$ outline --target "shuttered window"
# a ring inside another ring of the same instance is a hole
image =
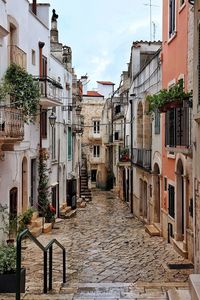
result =
[[[168,211],[169,215],[173,218],[175,218],[175,191],[174,186],[173,186],[169,184],[168,187]]]
[[[156,109],[155,114],[155,129],[154,127],[155,131],[155,134],[160,134],[160,114]]]
[[[68,160],[71,160],[72,158],[72,130],[69,126],[68,128]]]

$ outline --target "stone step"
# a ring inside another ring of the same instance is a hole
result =
[[[36,227],[42,227],[43,222],[43,218],[42,217],[38,217],[40,218],[37,218],[33,220],[31,220],[31,226]]]
[[[32,221],[38,218],[38,214],[39,215],[37,211],[33,212],[33,214],[31,220]]]
[[[171,300],[190,300],[192,299],[190,293],[188,289],[178,289],[175,288],[171,289],[167,291],[168,299]]]
[[[43,230],[42,229],[43,233],[47,233],[51,232],[52,228],[52,223],[44,223]]]
[[[174,239],[172,239],[173,243],[173,245],[175,249],[179,254],[185,258],[188,258],[188,251],[184,249],[184,245],[182,241],[177,241]]]
[[[145,231],[151,236],[160,236],[160,231],[153,225],[145,225]]]
[[[191,274],[189,277],[189,282],[191,294],[191,299],[194,300],[200,300],[200,274]]]
[[[62,215],[59,216],[63,219],[69,219],[75,216],[76,214],[76,210],[71,210],[71,211]]]
[[[36,237],[40,236],[40,235],[42,232],[42,227],[35,227],[30,230],[30,231],[33,236]]]
[[[60,214],[61,216],[67,214],[65,213],[69,213],[71,211],[71,207],[70,206],[66,206],[66,207],[60,210]]]

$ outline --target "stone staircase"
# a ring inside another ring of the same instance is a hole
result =
[[[81,198],[85,200],[87,202],[92,200],[91,190],[88,187],[88,176],[86,164],[86,159],[83,155],[82,162],[83,162],[81,170]]]
[[[28,226],[29,231],[31,232],[34,237],[38,237],[42,232],[45,233],[49,233],[52,229],[52,223],[44,223],[44,221],[42,217],[39,217],[38,212],[34,212],[32,217],[31,220],[30,224]]]
[[[71,210],[73,209],[69,206],[67,206],[67,203],[63,203],[60,207],[60,218],[63,219],[69,219],[76,215],[76,208],[75,210]]]

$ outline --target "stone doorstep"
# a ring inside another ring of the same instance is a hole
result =
[[[34,228],[30,230],[31,234],[35,237],[38,237],[42,232],[42,227],[34,227]]]
[[[33,212],[33,214],[31,220],[32,221],[38,218],[38,212]]]
[[[160,236],[160,231],[153,225],[145,225],[145,231],[151,236]]]
[[[65,207],[67,208],[60,209],[60,215],[65,215],[65,214],[70,212],[71,211],[71,207],[67,206]]]
[[[168,289],[167,293],[169,300],[191,300],[191,296],[189,290],[185,289],[178,289],[174,288],[169,290]]]
[[[34,227],[41,227],[43,223],[43,218],[41,217],[39,217],[35,219],[32,221],[31,219],[31,225]]]
[[[188,251],[184,250],[183,247],[183,242],[181,241],[177,241],[174,239],[172,239],[174,248],[180,255],[187,259],[188,257]]]
[[[200,300],[200,274],[191,274],[189,277],[189,282],[191,294],[192,300]]]
[[[51,232],[52,228],[52,223],[44,223],[43,230],[42,229],[43,233],[46,233],[44,234]]]

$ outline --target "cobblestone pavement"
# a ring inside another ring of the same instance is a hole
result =
[[[173,247],[169,244],[161,237],[151,237],[145,232],[143,224],[135,218],[130,215],[129,210],[125,203],[118,199],[110,192],[96,191],[93,192],[93,201],[87,204],[86,209],[78,209],[75,217],[56,224],[51,234],[40,235],[39,239],[45,246],[51,238],[56,238],[65,246],[67,254],[67,287],[74,288],[81,284],[92,283],[96,284],[113,283],[127,283],[143,285],[154,282],[164,285],[170,283],[180,285],[187,281],[189,273],[193,270],[169,270],[165,264],[186,261],[174,251]],[[27,288],[29,293],[38,293],[42,291],[43,277],[42,263],[43,259],[41,251],[29,240],[25,240],[23,243],[25,250],[23,250],[23,264],[26,268],[27,272]],[[53,268],[53,284],[55,291],[60,288],[60,283],[62,280],[62,254],[59,249],[55,248],[53,255],[54,259]]]

